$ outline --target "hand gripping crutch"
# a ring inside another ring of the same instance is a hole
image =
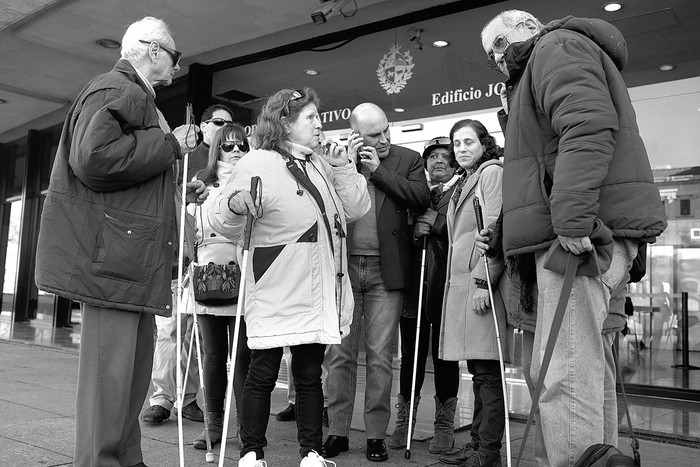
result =
[[[425,269],[427,242],[427,234],[423,238],[423,242],[421,258],[421,265],[418,304],[414,354],[413,365],[410,407],[409,408],[409,418],[407,430],[407,434],[406,449],[404,455],[405,459],[410,459],[411,455],[410,451],[412,434],[413,422],[415,403],[415,397],[417,373],[417,368],[419,348],[420,332],[422,314],[423,292],[424,288],[423,285],[425,274]]]
[[[187,174],[189,153],[185,153],[182,160],[182,194],[180,216],[178,256],[178,278],[176,314],[176,404],[178,411],[177,419],[178,427],[179,465],[184,467],[184,446],[182,420],[182,401],[183,397],[182,384],[181,353],[181,314],[184,306],[183,293],[184,258],[185,240],[186,210],[187,182]]]
[[[502,346],[498,320],[496,313],[495,304],[487,256],[483,256],[488,290],[498,347],[504,403],[506,444],[507,458],[507,466],[511,467],[511,452],[510,439],[509,416],[509,408],[507,386],[505,374],[505,367],[502,349]],[[482,210],[479,202],[479,198],[475,196],[473,202],[478,231],[481,232],[484,228]]]
[[[237,307],[235,320],[233,341],[232,345],[226,393],[226,403],[218,467],[223,467],[224,463],[226,445],[233,389],[233,384],[236,361],[237,350],[240,326],[241,310],[245,303],[245,283],[248,265],[248,259],[253,217],[253,213],[249,212],[247,214],[244,236],[243,254]],[[251,180],[250,194],[255,202],[260,177],[254,176]]]

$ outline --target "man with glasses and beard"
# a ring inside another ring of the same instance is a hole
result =
[[[81,467],[108,466],[144,466],[138,416],[149,388],[154,342],[155,316],[169,316],[173,311],[171,285],[173,261],[176,257],[178,215],[182,200],[176,182],[177,167],[183,151],[196,146],[195,126],[184,125],[172,131],[155,104],[155,87],[170,85],[174,74],[178,71],[180,55],[165,22],[152,17],[146,17],[129,26],[122,39],[121,57],[112,70],[95,78],[84,87],[68,112],[58,146],[42,215],[36,259],[36,283],[38,288],[80,302],[82,306],[81,336],[75,425],[76,433],[74,465]],[[187,183],[187,202],[202,202],[208,195],[203,182]]]
[[[533,279],[524,286],[538,289],[531,375],[536,382],[563,284],[563,267],[546,259],[559,250],[579,256],[579,262],[595,262],[594,247],[601,259],[604,246],[596,240],[596,234],[607,229],[613,240],[607,243],[608,263],[576,276],[539,401],[543,448],[536,453],[538,465],[572,466],[588,446],[599,443],[617,445],[617,418],[612,340],[625,321],[623,310],[608,305],[623,298],[630,268],[640,243],[653,243],[666,227],[665,214],[636,121],[634,110],[621,73],[627,61],[626,43],[619,30],[602,20],[568,17],[543,25],[526,11],[512,10],[499,14],[484,27],[480,39],[492,65],[507,77],[504,109],[499,112],[506,142],[504,155],[502,248],[508,261],[515,266],[521,277]],[[526,291],[520,294],[521,299],[532,296]]]

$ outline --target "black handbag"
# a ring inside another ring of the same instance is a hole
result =
[[[194,265],[192,275],[194,298],[199,304],[214,306],[218,306],[236,303],[238,298],[240,277],[241,272],[239,266],[232,261],[227,264],[214,264],[212,261],[205,265]]]
[[[238,299],[241,273],[239,266],[234,261],[230,261],[226,264],[217,264],[210,262],[204,265],[198,264],[198,249],[201,242],[197,242],[194,246],[194,260],[191,270],[191,276],[194,299],[198,304],[213,306],[222,306],[236,303]],[[201,207],[198,207],[200,218],[200,226],[202,221]]]

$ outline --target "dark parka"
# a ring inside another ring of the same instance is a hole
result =
[[[119,60],[111,72],[95,77],[80,93],[66,117],[51,176],[48,194],[43,208],[36,260],[36,283],[38,288],[81,302],[97,306],[167,315],[171,313],[171,280],[174,248],[174,181],[173,166],[180,147],[171,134],[166,135],[161,129],[154,99],[127,60]]]
[[[594,219],[598,217],[620,238],[633,238],[653,243],[666,227],[664,208],[654,182],[649,160],[640,135],[630,97],[620,72],[627,60],[626,44],[620,32],[613,26],[601,20],[569,17],[548,24],[539,35],[527,41],[513,44],[507,49],[505,58],[510,77],[506,84],[509,108],[505,133],[504,173],[503,177],[504,247],[507,257],[547,248],[558,235],[574,237],[588,236],[592,231]]]

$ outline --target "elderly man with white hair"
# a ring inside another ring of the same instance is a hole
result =
[[[129,26],[122,40],[121,58],[110,72],[98,76],[84,87],[68,112],[57,151],[41,221],[36,264],[36,283],[39,288],[82,303],[82,322],[76,416],[76,441],[74,466],[144,466],[138,416],[149,388],[154,342],[154,315],[168,316],[172,313],[171,280],[176,248],[178,207],[177,168],[182,151],[195,146],[195,127],[187,125],[171,131],[155,103],[155,86],[170,84],[181,57],[165,22],[148,16]],[[202,202],[207,194],[203,182],[188,183],[187,202]]]

